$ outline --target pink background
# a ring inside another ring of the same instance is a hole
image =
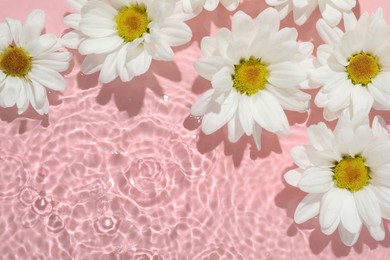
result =
[[[171,62],[153,62],[151,71],[129,83],[114,82],[103,86],[97,82],[97,74],[87,76],[80,74],[79,67],[82,57],[76,54],[72,67],[66,74],[68,89],[63,93],[50,93],[50,114],[42,117],[30,110],[22,116],[17,116],[16,109],[0,109],[0,259],[295,259],[331,259],[342,257],[353,259],[390,259],[390,236],[386,222],[386,239],[378,244],[364,230],[357,244],[351,248],[343,246],[337,234],[326,236],[321,233],[317,218],[302,225],[295,225],[291,216],[304,193],[286,185],[281,176],[294,166],[288,154],[293,146],[307,142],[305,127],[321,120],[321,110],[314,107],[310,114],[288,113],[292,131],[290,136],[281,138],[269,133],[263,133],[263,151],[256,151],[251,138],[243,138],[236,144],[227,143],[224,129],[208,137],[199,132],[199,120],[189,116],[190,105],[210,86],[209,82],[197,76],[191,63],[200,57],[199,42],[202,37],[215,34],[217,28],[230,26],[231,13],[220,6],[215,13],[205,12],[189,22],[194,34],[191,42],[176,49],[176,59]],[[63,16],[71,11],[65,0],[0,0],[0,18],[11,17],[23,20],[33,8],[42,8],[47,14],[46,32],[61,35],[66,28],[62,23]],[[390,21],[390,3],[386,0],[361,1],[355,12],[372,11],[381,5],[385,10],[386,19]],[[318,11],[308,23],[298,29],[302,40],[312,40],[317,45],[321,43],[314,29],[314,24],[319,15]],[[265,8],[264,1],[248,0],[238,7],[254,17]],[[283,26],[294,26],[289,15]],[[390,122],[389,114],[381,112],[385,119]]]

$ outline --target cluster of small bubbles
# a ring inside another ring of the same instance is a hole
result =
[[[169,100],[169,96],[165,95],[163,95],[163,100],[166,102],[170,101]]]
[[[42,190],[43,191],[38,192],[34,187],[29,186],[25,186],[20,190],[18,198],[19,202],[27,209],[22,215],[21,220],[22,226],[26,228],[30,228],[34,226],[38,223],[40,219],[45,222],[47,230],[54,233],[58,233],[65,228],[65,224],[61,216],[60,212],[64,205],[65,204],[59,204],[60,206],[56,209],[54,202],[51,198],[47,196],[46,192]]]

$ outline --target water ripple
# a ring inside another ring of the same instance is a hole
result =
[[[10,198],[18,195],[20,190],[26,183],[29,177],[29,174],[21,158],[14,156],[6,155],[4,156],[0,156],[0,199]]]

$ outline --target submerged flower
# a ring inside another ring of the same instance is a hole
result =
[[[311,76],[312,80],[322,86],[315,99],[315,104],[324,109],[324,117],[328,120],[333,120],[339,117],[343,110],[349,110],[352,115],[362,112],[368,113],[373,106],[376,109],[390,110],[390,93],[388,89],[390,82],[390,28],[383,17],[381,8],[373,15],[369,15],[365,13],[357,20],[353,14],[345,16],[344,22],[345,32],[343,32],[338,28],[332,28],[321,19],[317,24],[317,29],[321,37],[326,43],[318,47],[317,54],[318,68],[314,70]]]
[[[220,1],[224,7],[230,11],[233,11],[238,7],[240,0],[220,0],[222,1],[216,0],[182,0],[183,8],[185,12],[197,14],[201,12],[203,8],[207,10],[208,11],[214,11],[217,7]]]
[[[322,16],[327,23],[331,26],[336,26],[340,21],[344,13],[351,13],[351,10],[356,6],[356,0],[290,0],[266,0],[266,4],[273,6],[278,10],[280,15],[282,19],[286,17],[288,13],[293,12],[294,20],[296,24],[301,25],[305,23],[311,15],[318,5]]]
[[[35,110],[40,114],[47,114],[49,110],[49,103],[46,92],[46,88],[53,90],[63,91],[66,87],[65,79],[59,74],[68,68],[71,55],[69,52],[58,52],[62,47],[57,37],[52,34],[41,34],[45,25],[45,13],[41,10],[35,10],[28,15],[23,25],[20,21],[9,18],[4,22],[0,23],[0,107],[12,107],[16,105],[19,114],[26,111],[30,103]]]
[[[311,54],[313,47],[311,43],[297,43],[297,30],[290,28],[279,29],[280,22],[276,9],[268,8],[257,16],[254,20],[246,14],[240,11],[234,14],[232,21],[232,31],[222,27],[215,38],[206,37],[202,40],[201,45],[204,56],[195,62],[195,69],[204,78],[211,81],[212,89],[205,92],[191,108],[191,114],[195,116],[203,116],[201,128],[205,134],[211,134],[227,124],[229,141],[236,142],[244,133],[249,136],[253,135],[257,149],[261,147],[260,141],[262,128],[274,133],[289,134],[289,124],[283,109],[302,112],[308,109],[310,95],[299,90],[299,85],[305,81],[307,76],[303,65]]]
[[[80,54],[87,55],[82,65],[82,72],[89,75],[100,70],[100,80],[104,83],[110,82],[119,76],[122,81],[130,81],[135,76],[143,74],[149,69],[152,59],[168,61],[173,59],[173,52],[172,47],[187,43],[192,35],[190,28],[184,23],[185,15],[179,11],[181,7],[176,0],[155,1],[151,0],[84,0],[74,3],[77,0],[72,0],[72,5],[79,13],[68,15],[64,20],[73,30],[64,36],[65,43],[70,47],[78,47]]]
[[[308,127],[308,135],[312,146],[298,146],[292,150],[291,155],[295,163],[299,168],[287,172],[284,177],[287,182],[305,192],[309,193],[300,203],[295,212],[294,219],[296,223],[300,224],[314,217],[319,214],[319,223],[323,233],[329,235],[338,229],[340,237],[344,244],[350,246],[357,241],[363,224],[367,227],[372,237],[378,241],[383,240],[385,235],[382,218],[390,219],[390,156],[390,142],[387,127],[383,120],[379,117],[375,117],[371,129],[368,121],[368,117],[361,114],[350,119],[349,113],[344,112],[341,116],[334,132],[327,128],[323,122]]]

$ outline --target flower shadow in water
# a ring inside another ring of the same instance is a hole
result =
[[[302,199],[305,197],[306,193],[294,187],[287,184],[283,179],[282,181],[285,186],[274,198],[275,205],[280,208],[285,209],[287,217],[291,219],[291,224],[286,231],[286,236],[293,237],[300,233],[306,234],[311,233],[308,236],[308,240],[311,251],[314,255],[320,255],[329,245],[334,255],[339,258],[348,256],[353,249],[358,254],[364,254],[363,245],[367,245],[370,250],[372,250],[378,247],[390,248],[390,236],[387,225],[388,221],[384,221],[385,229],[385,240],[378,242],[373,239],[366,228],[363,227],[359,238],[355,245],[351,247],[345,246],[342,242],[337,229],[333,234],[329,236],[322,233],[319,223],[318,216],[307,221],[301,224],[297,224],[293,221],[295,210]],[[293,165],[283,170],[283,174],[297,166]]]
[[[146,87],[153,91],[156,95],[161,96],[165,95],[161,87],[155,74],[177,82],[181,80],[181,75],[176,64],[173,62],[156,62],[148,72],[135,78],[129,82],[122,82],[119,78],[110,83],[103,85],[99,94],[97,97],[97,102],[102,105],[106,105],[110,100],[113,95],[116,105],[119,111],[126,111],[130,117],[138,115],[142,108],[145,95]],[[97,73],[96,77],[98,77]]]
[[[130,82],[122,82],[119,77],[109,83],[101,85],[99,82],[99,72],[88,75],[86,75],[80,72],[77,76],[77,80],[79,88],[86,90],[97,87],[101,87],[100,91],[96,98],[97,102],[101,105],[107,105],[113,96],[114,97],[115,103],[119,111],[126,111],[130,118],[139,114],[142,108],[146,89],[148,88],[154,92],[157,96],[163,96],[164,94],[163,90],[158,80],[157,76],[160,77],[165,78],[171,81],[178,82],[182,79],[181,73],[177,65],[174,61],[157,61],[153,60],[150,69],[145,74],[135,77]]]
[[[59,106],[62,102],[61,98],[60,100],[61,93],[54,91],[46,90],[50,106],[49,110],[49,114],[43,115],[38,114],[32,107],[30,104],[29,107],[24,113],[20,115],[18,114],[16,106],[8,108],[0,108],[0,120],[5,122],[10,123],[16,120],[20,121],[20,124],[18,132],[20,135],[28,131],[28,121],[32,120],[41,122],[40,125],[45,128],[49,127],[50,124],[49,119],[50,110],[55,106]]]
[[[239,167],[243,158],[245,152],[249,143],[250,157],[253,161],[259,158],[264,158],[268,156],[273,152],[280,154],[282,152],[279,140],[276,135],[263,130],[262,135],[262,149],[258,151],[253,141],[253,137],[244,135],[235,143],[230,142],[227,137],[227,128],[224,127],[209,135],[204,134],[200,129],[200,120],[196,117],[188,116],[183,123],[184,128],[191,131],[199,131],[197,144],[197,148],[200,153],[204,154],[212,151],[218,147],[222,142],[224,145],[224,154],[228,156],[232,156],[233,162],[235,167]]]

